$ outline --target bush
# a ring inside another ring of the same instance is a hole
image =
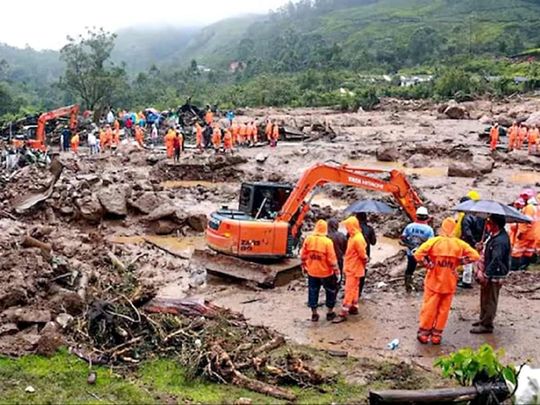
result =
[[[434,84],[435,92],[439,97],[447,99],[452,98],[456,98],[456,94],[471,95],[475,94],[475,86],[471,74],[459,69],[451,68],[436,77]]]

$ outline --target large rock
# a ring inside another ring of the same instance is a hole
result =
[[[535,126],[540,127],[540,112],[534,112],[525,122],[525,124],[528,126],[537,125]]]
[[[469,118],[469,113],[466,107],[463,106],[452,100],[453,101],[450,101],[447,107],[444,111],[444,113],[448,118],[453,119],[464,119]]]
[[[187,224],[194,230],[198,232],[203,232],[206,230],[207,222],[207,217],[204,213],[200,213],[198,214],[192,214],[187,217]]]
[[[430,165],[431,158],[429,156],[422,154],[414,154],[405,162],[405,166],[407,167],[418,168],[429,167]]]
[[[483,115],[479,120],[480,123],[486,125],[492,125],[493,123],[493,118],[490,117],[486,115]]]
[[[145,192],[135,200],[128,200],[129,205],[136,209],[144,214],[150,214],[150,213],[163,204],[163,200],[160,196],[153,192]]]
[[[500,115],[496,117],[495,117],[494,121],[498,123],[499,123],[500,126],[507,127],[507,128],[512,126],[514,120],[511,118],[505,115]]]
[[[481,176],[481,175],[490,173],[493,171],[494,163],[493,159],[487,156],[474,156],[472,161],[454,161],[449,165],[448,172],[448,177],[460,177],[473,178]]]
[[[106,213],[114,216],[121,217],[125,217],[127,214],[127,195],[125,187],[113,185],[107,187],[102,189],[98,193],[98,198],[100,203],[104,209]]]
[[[95,194],[91,194],[91,195],[80,198],[75,201],[80,214],[82,218],[91,223],[98,223],[102,219],[103,213],[103,209],[99,199]]]
[[[162,205],[157,207],[150,212],[145,218],[145,220],[150,221],[148,222],[156,221],[161,219],[170,217],[174,217],[176,213],[176,209],[173,205],[165,204],[167,205]]]
[[[400,156],[400,154],[396,147],[390,146],[382,146],[376,150],[376,157],[378,161],[389,162],[394,162],[398,160]]]

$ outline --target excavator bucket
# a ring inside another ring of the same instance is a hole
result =
[[[278,262],[266,263],[258,263],[219,253],[207,249],[205,250],[195,250],[191,258],[192,265],[204,267],[208,273],[233,279],[243,281],[253,282],[261,287],[268,288],[272,288],[301,274],[300,259],[282,259]]]

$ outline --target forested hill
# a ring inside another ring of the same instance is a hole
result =
[[[303,0],[287,6],[250,26],[238,42],[235,54],[226,55],[250,63],[254,71],[267,70],[282,72],[321,67],[344,67],[356,69],[376,69],[387,71],[450,58],[464,54],[477,56],[482,54],[507,56],[540,45],[540,1],[534,0]]]

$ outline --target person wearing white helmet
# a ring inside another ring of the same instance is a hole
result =
[[[418,247],[426,241],[434,236],[434,232],[431,226],[428,225],[429,213],[426,207],[419,207],[416,212],[416,221],[406,226],[401,236],[401,241],[407,248],[407,267],[405,273],[405,286],[407,292],[412,292],[413,286],[413,275],[417,265],[417,262],[414,257],[414,253]]]

